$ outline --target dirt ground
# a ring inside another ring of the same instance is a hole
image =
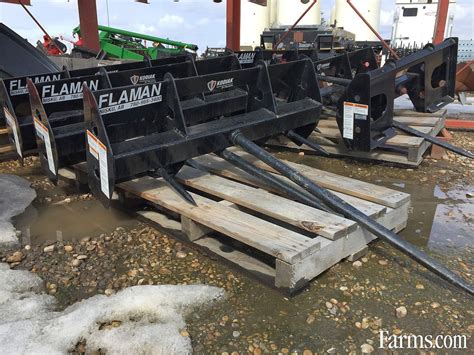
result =
[[[259,283],[255,279],[137,220],[122,226],[120,217],[112,228],[87,235],[78,228],[77,233],[62,240],[55,235],[37,240],[31,234],[22,247],[0,253],[0,259],[17,269],[25,269],[37,273],[45,282],[48,292],[56,297],[62,307],[99,293],[111,294],[127,286],[151,284],[186,284],[201,283],[225,288],[228,298],[210,310],[197,312],[187,320],[188,326],[181,334],[191,338],[196,353],[222,353],[249,352],[257,355],[264,352],[309,354],[316,353],[384,353],[378,346],[380,329],[395,334],[468,334],[468,352],[474,349],[471,338],[474,331],[474,304],[472,299],[451,287],[381,241],[372,243],[369,253],[357,264],[346,262],[339,263],[310,283],[308,287],[292,298]],[[341,159],[332,159],[277,152],[279,157],[326,169],[333,172],[412,193],[413,199],[418,201],[410,215],[407,229],[402,236],[418,245],[469,281],[474,284],[473,224],[474,162],[449,154],[446,160],[427,159],[417,170]],[[463,218],[458,225],[464,236],[463,243],[447,249],[429,248],[430,225],[420,227],[422,204],[434,196],[423,196],[426,187],[440,190],[447,194],[459,194],[450,199],[450,206],[461,210]],[[74,187],[62,182],[56,187],[42,175],[37,158],[29,157],[22,166],[16,161],[0,162],[0,173],[18,174],[30,180],[38,195],[33,205],[40,213],[52,205],[67,208],[81,202],[86,209],[96,202],[90,194],[78,192]],[[474,151],[474,133],[456,132],[452,143]],[[85,344],[79,350],[94,351]],[[415,239],[412,234],[419,230],[423,231]]]

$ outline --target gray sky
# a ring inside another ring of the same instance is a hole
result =
[[[203,50],[208,46],[225,46],[225,0],[219,4],[215,3],[211,0],[181,0],[177,2],[170,0],[150,0],[151,4],[147,5],[136,3],[132,0],[108,0],[110,26],[196,44]],[[76,0],[32,0],[33,6],[29,8],[51,35],[56,36],[60,35],[71,36],[72,29],[79,24]],[[41,32],[20,6],[0,3],[0,21],[8,26],[33,43],[42,38]],[[454,24],[454,35],[463,38],[474,38],[474,0],[457,0]],[[386,38],[390,37],[394,6],[395,0],[382,0],[382,7],[380,32]],[[99,24],[107,25],[107,0],[97,0]],[[331,8],[336,0],[320,0],[324,18],[329,16]]]

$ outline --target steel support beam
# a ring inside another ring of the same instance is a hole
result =
[[[241,0],[227,0],[226,9],[226,47],[234,51],[240,51],[240,39],[241,17]]]
[[[436,21],[433,38],[433,44],[437,44],[441,43],[444,39],[448,15],[449,5],[449,0],[439,0],[438,5]]]
[[[78,5],[79,16],[80,22],[81,36],[83,39],[84,47],[94,51],[99,52],[100,48],[99,42],[97,13],[96,0],[79,0]]]

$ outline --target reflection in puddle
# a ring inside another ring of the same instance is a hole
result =
[[[461,249],[467,246],[474,247],[474,239],[473,235],[474,227],[474,204],[462,203],[463,204],[449,205],[439,204],[436,208],[434,219],[430,235],[429,234],[428,247],[431,249]]]
[[[409,218],[411,222],[401,234],[408,240],[413,243],[422,246],[426,246],[432,250],[450,252],[455,253],[459,251],[463,251],[466,247],[474,247],[474,203],[473,199],[466,196],[474,191],[472,187],[461,187],[449,190],[444,190],[438,186],[422,186],[407,184],[406,191],[412,195],[412,205],[413,211]]]
[[[66,204],[31,206],[21,215],[16,218],[14,222],[16,228],[22,232],[22,244],[40,244],[48,241],[80,239],[84,237],[90,237],[97,236],[103,233],[109,233],[119,226],[127,229],[136,227],[139,223],[126,214],[114,209],[105,209],[97,200],[89,200],[85,201],[77,201]]]

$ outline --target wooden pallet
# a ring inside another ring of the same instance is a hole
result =
[[[190,192],[199,207],[193,206],[183,200],[160,179],[144,177],[118,184],[117,189],[122,201],[129,201],[131,197],[149,202],[170,216],[179,216],[181,224],[179,234],[199,248],[221,257],[239,267],[249,271],[261,279],[271,282],[273,286],[292,292],[305,286],[312,279],[345,258],[353,260],[364,255],[368,245],[375,237],[352,221],[332,213],[324,212],[290,200],[263,186],[259,180],[242,172],[214,155],[207,155],[194,159],[204,168],[200,170],[185,166],[176,177]],[[298,164],[287,162],[317,183],[331,190],[337,195],[390,229],[398,232],[406,226],[411,196],[405,193]],[[165,228],[163,214],[154,210],[144,210],[136,212],[143,218]],[[78,181],[84,181],[84,165],[76,166],[75,173],[59,171]],[[243,152],[233,149],[235,153],[276,175],[270,168]]]
[[[364,160],[380,161],[414,167],[420,165],[424,156],[431,144],[422,138],[410,136],[402,132],[397,130],[397,134],[386,142],[387,146],[393,147],[395,151],[391,151],[383,149],[378,149],[368,152],[351,151],[346,148],[342,140],[335,118],[320,119],[318,128],[322,133],[313,132],[309,139],[319,144],[332,155],[337,156],[351,157]],[[400,110],[396,113],[395,120],[399,122],[410,126],[424,133],[430,134],[432,136],[437,136],[444,127],[446,116],[446,110],[433,114],[427,114],[404,110]],[[280,136],[268,142],[268,146],[300,151],[311,154],[315,152],[304,145],[299,147],[284,137]]]
[[[7,135],[9,130],[5,127],[0,127],[0,160],[9,159],[15,156],[14,151],[15,153],[15,149],[13,145],[13,144],[10,143]]]

